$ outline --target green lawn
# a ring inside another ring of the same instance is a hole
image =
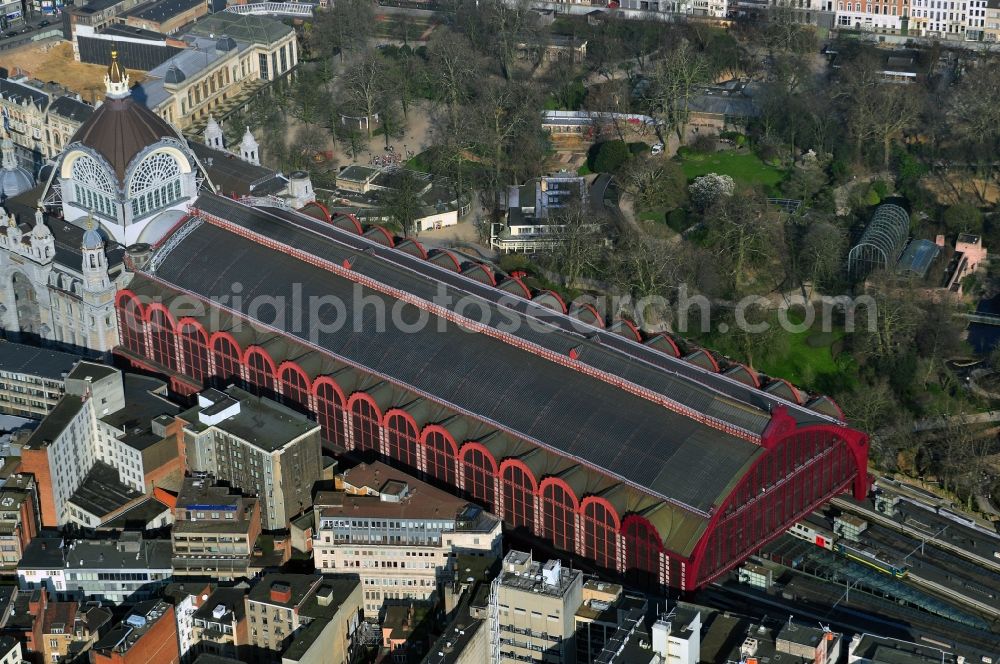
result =
[[[784,172],[766,164],[750,151],[726,151],[710,153],[698,153],[682,150],[679,154],[683,171],[689,180],[709,173],[731,176],[735,180],[746,184],[772,186],[777,185],[784,177]]]

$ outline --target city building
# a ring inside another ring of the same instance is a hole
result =
[[[988,252],[982,241],[982,237],[977,235],[963,233],[958,235],[955,245],[955,250],[945,275],[945,287],[951,292],[959,296],[962,296],[962,279],[976,272],[986,265],[988,258]],[[939,234],[936,244],[940,247],[944,247],[944,237]]]
[[[66,9],[66,15],[64,31],[64,38],[76,43],[78,35],[89,35],[118,22],[118,17],[127,11],[141,4],[144,0],[94,0],[85,4],[74,5]]]
[[[977,8],[977,13],[982,10],[985,29],[985,14],[986,0],[911,0],[909,29],[908,34],[924,37],[934,37],[948,39],[964,39],[971,18],[969,6],[982,4],[982,9]],[[977,16],[974,36],[979,37],[978,15]]]
[[[198,394],[198,405],[178,416],[183,425],[188,465],[193,472],[214,473],[215,477],[261,499],[261,520],[264,530],[287,529],[288,521],[312,505],[312,485],[321,478],[321,457],[320,426],[303,415],[270,399],[230,386],[224,391],[209,389]]]
[[[23,661],[23,657],[21,643],[16,639],[10,636],[2,636],[0,639],[0,664],[21,664]]]
[[[183,463],[178,447],[178,434],[171,428],[172,418],[162,419],[180,410],[165,398],[166,388],[162,381],[133,374],[123,374],[110,366],[81,361],[66,377],[66,394],[32,434],[22,448],[22,471],[34,474],[38,487],[42,524],[49,528],[72,522],[85,527],[95,527],[154,486],[179,485]]]
[[[584,579],[581,598],[581,603],[575,612],[576,664],[594,664],[608,645],[614,643],[616,635],[628,617],[636,614],[645,616],[647,612],[647,604],[643,597],[625,593],[621,585],[601,581],[595,578]],[[689,664],[698,664],[696,659]]]
[[[172,506],[159,498],[155,495],[142,495],[120,509],[105,516],[95,530],[102,531],[136,531],[157,530],[168,527],[173,523]]]
[[[124,620],[95,643],[90,653],[90,664],[148,664],[152,662],[159,664],[179,664],[180,660],[173,607],[162,600],[151,600],[135,604]]]
[[[455,561],[458,554],[499,555],[501,546],[501,524],[499,519],[467,501],[451,495],[381,462],[358,465],[336,477],[336,491],[318,491],[314,499],[315,531],[313,550],[315,567],[320,572],[348,571],[359,575],[364,589],[364,608],[367,614],[378,615],[384,605],[421,603],[433,605],[447,598],[440,596],[438,589],[449,584],[456,575]]]
[[[30,542],[17,568],[18,584],[22,590],[45,589],[60,600],[97,600],[113,604],[119,604],[144,600],[157,596],[172,577],[170,541],[164,540],[145,540],[140,533],[125,532],[117,541],[101,540],[66,540],[51,536],[38,536]]]
[[[332,664],[345,664],[350,661],[356,644],[354,638],[362,618],[362,589],[359,578],[349,575],[330,576],[301,574],[268,574],[258,580],[247,597],[247,612],[250,632],[251,660],[260,664],[279,661],[283,664],[320,660]]]
[[[173,566],[176,574],[208,575],[220,579],[251,576],[248,570],[256,541],[261,529],[260,503],[256,497],[243,495],[227,486],[215,484],[212,477],[187,477],[184,481],[174,509],[174,522],[171,534],[173,545]]]
[[[865,633],[854,635],[848,647],[847,664],[953,664],[957,661],[961,662],[962,658],[956,659],[952,653],[930,644],[919,644]]]
[[[57,404],[65,389],[65,377],[80,359],[77,355],[6,341],[0,341],[0,413],[38,419],[45,417]]]
[[[124,20],[125,25],[146,30],[154,31],[166,35],[171,35],[209,12],[209,4],[201,0],[151,0],[126,11],[119,17]]]
[[[216,586],[212,583],[191,579],[183,582],[173,582],[164,587],[162,594],[162,598],[173,606],[175,618],[180,660],[186,664],[196,658],[193,649],[199,640],[195,634],[194,615],[202,605],[206,602]]]
[[[532,291],[514,275],[504,275],[445,251],[421,253],[415,241],[389,247],[369,238],[347,217],[328,223],[282,207],[252,206],[206,192],[198,199],[195,212],[116,297],[123,343],[115,350],[122,360],[168,376],[177,392],[194,395],[206,383],[243,385],[314,416],[329,447],[387,459],[441,483],[496,514],[508,524],[635,583],[694,589],[723,576],[819,503],[850,488],[859,499],[868,493],[867,436],[846,426],[835,404],[666,334],[644,334],[626,318],[607,319],[581,303],[566,304],[556,293]],[[322,323],[279,319],[259,309],[260,296],[286,302],[356,303],[360,292],[367,306],[324,307]],[[426,326],[381,315],[402,303],[428,317]],[[236,281],[244,287],[236,303],[229,286]],[[192,312],[192,298],[204,310]],[[360,318],[353,326],[346,310]]]
[[[86,607],[76,601],[59,601],[51,598],[44,588],[27,591],[20,591],[13,587],[6,603],[2,628],[5,635],[14,637],[25,644],[24,654],[26,661],[45,663],[86,659],[88,650],[112,619],[111,610],[94,606]]]
[[[221,12],[207,16],[190,26],[182,37],[188,47],[149,71],[148,78],[139,85],[145,105],[163,119],[181,129],[204,126],[212,113],[230,107],[237,98],[248,95],[267,82],[281,77],[298,64],[298,54],[294,28],[270,17]]]
[[[543,661],[564,664],[574,664],[577,653],[575,613],[583,600],[583,575],[581,571],[564,568],[558,560],[551,560],[543,564],[534,561],[530,553],[512,550],[504,558],[502,571],[492,584],[489,600],[489,627],[491,634],[492,657],[517,661]]]
[[[0,569],[5,570],[15,569],[30,541],[38,534],[40,525],[38,510],[38,502],[35,481],[31,475],[18,473],[7,478],[0,490]]]
[[[534,179],[523,185],[513,185],[509,187],[504,201],[505,221],[501,224],[495,224],[491,232],[491,246],[502,252],[518,252],[531,253],[559,246],[565,239],[569,226],[560,219],[560,211],[572,206],[584,206],[588,205],[586,179],[574,174],[560,173]],[[588,229],[596,232],[598,225],[593,223]]]
[[[33,177],[46,161],[56,157],[65,146],[72,135],[94,112],[93,107],[83,102],[69,90],[55,84],[38,81],[23,77],[0,79],[0,110],[5,120],[4,127],[7,135],[16,146],[19,165],[27,169]]]
[[[230,588],[217,587],[193,614],[194,627],[193,636],[194,643],[191,653],[195,656],[205,653],[237,659],[244,659],[248,656],[249,632],[246,614],[247,586],[243,585]]]
[[[877,0],[873,2],[866,0],[837,0],[836,15],[836,25],[841,28],[856,29],[892,34],[905,34],[914,26],[921,11],[914,9],[913,23],[910,18],[910,0]],[[913,0],[913,7],[915,8],[926,0]]]

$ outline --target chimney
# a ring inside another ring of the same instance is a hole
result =
[[[272,584],[270,591],[270,600],[273,602],[282,603],[286,603],[290,602],[292,596],[290,584],[280,582],[276,582]]]

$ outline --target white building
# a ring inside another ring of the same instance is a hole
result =
[[[336,478],[336,491],[319,491],[314,500],[315,532],[313,546],[315,568],[323,573],[344,572],[358,574],[362,580],[365,610],[377,614],[385,604],[414,601],[432,603],[438,598],[438,588],[455,579],[454,559],[457,554],[499,555],[501,543],[501,521],[491,514],[379,461],[350,469]]]
[[[174,415],[179,409],[165,398],[166,386],[158,380],[134,375],[125,376],[113,367],[81,361],[66,377],[66,394],[32,434],[21,450],[23,471],[34,473],[37,479],[42,522],[45,527],[59,527],[71,522],[86,527],[96,527],[92,514],[74,514],[68,502],[80,488],[91,469],[100,461],[118,471],[120,485],[140,494],[150,490],[146,476],[171,464],[179,465],[176,440],[154,429],[153,419],[161,415]]]

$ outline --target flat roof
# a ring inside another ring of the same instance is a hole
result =
[[[217,12],[204,17],[192,25],[186,33],[206,37],[226,35],[235,39],[252,43],[272,43],[294,32],[293,28],[276,19],[264,16],[246,14],[246,15],[227,12]]]
[[[246,605],[244,600],[247,594],[247,589],[238,587],[217,587],[194,613],[194,618],[215,621],[241,621],[246,613],[245,609]],[[214,617],[214,612],[219,605],[225,607],[225,613],[219,618]]]
[[[175,415],[180,412],[180,407],[168,400],[166,396],[153,392],[164,388],[165,384],[158,379],[136,374],[124,373],[123,379],[125,407],[100,418],[105,423],[124,432],[121,440],[134,449],[142,451],[161,441],[162,437],[153,433],[151,424],[153,420],[163,415]]]
[[[82,357],[59,351],[23,344],[6,341],[0,341],[0,371],[33,375],[53,380],[63,380],[65,376]]]
[[[319,425],[302,414],[268,398],[257,396],[234,386],[229,386],[225,391],[226,395],[240,403],[239,413],[225,419],[212,426],[268,452],[274,452],[311,431],[318,429]],[[191,430],[200,432],[207,430],[210,426],[201,422],[199,414],[203,409],[196,406],[179,415]],[[209,406],[204,410],[210,410],[213,406]]]
[[[83,400],[80,396],[65,394],[40,423],[38,427],[33,431],[24,445],[24,449],[40,449],[54,442],[63,432],[68,425],[80,412],[83,407]]]
[[[311,648],[328,623],[340,610],[344,603],[360,584],[360,577],[353,575],[341,574],[332,576],[325,576],[317,588],[302,605],[299,610],[300,615],[313,618],[313,622],[303,630],[294,636],[292,641],[282,654],[285,659],[298,660]],[[323,605],[318,602],[321,596],[326,598]]]
[[[120,481],[120,475],[118,470],[103,462],[98,460],[87,474],[68,502],[103,520],[107,515],[123,507],[134,500],[140,497],[142,493],[126,485]]]
[[[105,540],[64,540],[60,537],[40,536],[30,540],[17,567],[29,569],[44,569],[73,568],[94,569],[171,570],[172,545],[169,540],[145,540],[141,538],[126,540],[126,536],[135,533],[123,533],[119,541]]]
[[[110,376],[119,373],[119,370],[111,366],[91,360],[87,360],[77,365],[67,376],[68,379],[79,380],[85,380],[89,379],[96,381]]]
[[[120,18],[135,17],[158,23],[163,22],[195,7],[204,4],[204,0],[151,0],[123,13]]]

